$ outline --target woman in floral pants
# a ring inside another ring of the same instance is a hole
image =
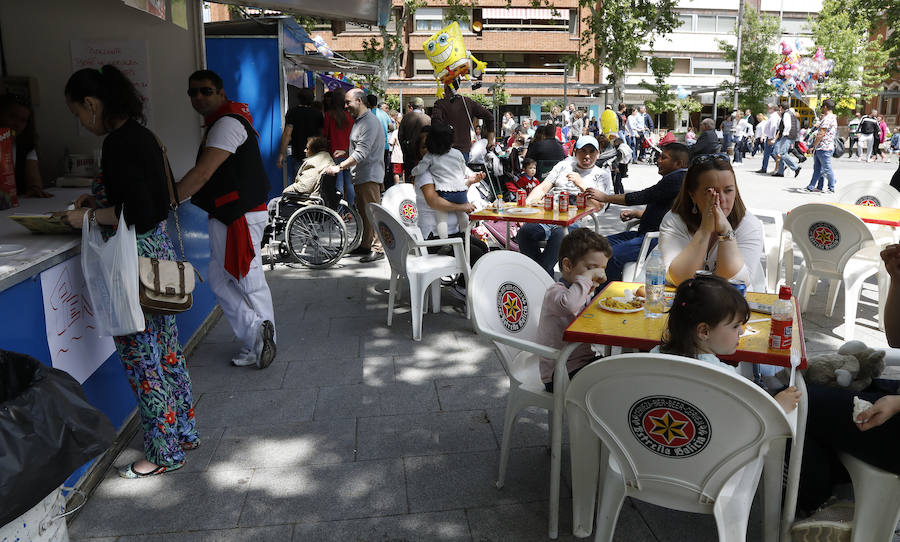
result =
[[[65,94],[69,108],[85,128],[97,135],[103,136],[102,177],[92,188],[92,193],[79,196],[75,203],[76,209],[68,212],[65,217],[74,227],[82,227],[86,221],[94,221],[100,225],[105,238],[113,234],[122,213],[126,224],[136,229],[138,256],[176,260],[175,250],[164,226],[169,213],[171,175],[162,150],[153,133],[143,126],[142,103],[131,82],[116,67],[104,66],[100,69],[83,69],[73,74],[66,85]],[[116,348],[136,397],[144,436],[145,459],[120,468],[118,473],[124,478],[141,478],[179,469],[184,465],[185,451],[199,446],[194,417],[191,383],[180,344],[174,316],[145,314],[146,328],[135,334],[114,337]]]

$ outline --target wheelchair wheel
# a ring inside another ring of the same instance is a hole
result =
[[[285,232],[285,238],[288,251],[304,266],[312,268],[325,268],[331,266],[340,259],[348,247],[348,238],[345,223],[337,213],[326,207],[318,205],[311,205],[296,211],[288,220]]]
[[[348,205],[343,199],[337,206],[337,213],[344,221],[347,229],[348,245],[347,251],[352,251],[360,246],[363,228],[362,219],[357,209],[353,206]]]

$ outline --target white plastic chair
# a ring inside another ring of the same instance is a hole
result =
[[[770,209],[753,208],[746,211],[759,218],[769,218],[774,224],[768,228],[769,224],[763,223],[764,235],[763,239],[766,262],[765,266],[766,274],[766,292],[777,293],[777,287],[780,276],[780,271],[784,258],[785,250],[793,250],[791,243],[785,243],[783,233],[784,229],[783,224],[784,216],[782,212]]]
[[[766,468],[764,528],[768,541],[778,539],[784,443],[795,434],[790,420],[771,396],[750,381],[734,373],[692,359],[662,354],[621,354],[583,368],[570,384],[566,397],[572,458],[573,516],[576,537],[590,535],[594,494],[599,482],[600,499],[597,508],[595,541],[611,541],[625,496],[673,509],[715,515],[720,542],[745,541],[750,510],[764,464]],[[789,476],[796,478],[799,472],[793,452]],[[794,501],[790,496],[785,502],[792,516]],[[789,484],[789,492],[797,488]]]
[[[494,343],[508,375],[510,386],[505,414],[497,488],[504,485],[512,431],[519,412],[526,407],[533,406],[546,409],[553,414],[550,425],[551,441],[551,485],[549,524],[549,537],[555,539],[558,533],[558,518],[561,454],[563,400],[568,382],[565,362],[578,343],[571,344],[560,350],[536,343],[543,297],[553,281],[542,267],[526,256],[512,251],[493,251],[479,259],[472,271],[468,298],[476,332],[491,339]],[[547,392],[540,378],[539,356],[557,360],[557,370],[554,376],[554,394]]]
[[[859,181],[837,189],[837,201],[847,204],[896,208],[900,208],[900,192],[890,185],[882,181]],[[899,232],[894,227],[874,224],[867,224],[880,243],[897,242]]]
[[[880,248],[876,244],[872,233],[862,221],[850,212],[831,205],[814,203],[801,206],[791,210],[784,222],[785,229],[790,232],[794,243],[798,246],[803,256],[802,277],[797,297],[802,312],[806,311],[810,294],[819,279],[829,279],[829,292],[826,304],[826,316],[832,316],[838,293],[838,286],[843,282],[844,300],[844,339],[848,341],[854,339],[856,311],[862,285],[872,275],[878,275],[879,327],[883,329],[883,316],[889,282],[879,255]],[[785,268],[793,267],[793,251],[786,253]]]
[[[851,542],[890,542],[893,538],[895,528],[900,518],[900,476],[868,464],[848,454],[840,454],[839,458],[851,476],[854,495],[854,516]]]
[[[644,237],[641,246],[637,261],[626,263],[623,267],[623,276],[622,280],[626,282],[644,281],[646,259],[650,249],[651,239],[659,239],[659,231],[656,232],[647,232]]]
[[[419,210],[417,204],[417,188],[409,183],[401,183],[393,186],[384,192],[381,204],[403,224],[413,237],[420,240],[425,239],[418,225]],[[465,213],[457,213],[459,232],[469,232],[469,218]],[[470,253],[470,239],[467,235],[463,237],[465,252],[468,257]]]
[[[401,279],[407,278],[409,283],[413,334],[413,339],[417,341],[421,340],[422,320],[424,309],[424,296],[429,286],[436,283],[432,290],[432,307],[435,313],[439,309],[440,277],[462,272],[468,282],[469,270],[468,261],[464,253],[463,240],[457,238],[442,240],[422,240],[414,238],[401,222],[381,205],[376,203],[370,203],[366,210],[387,256],[391,269],[389,302],[387,324],[391,325],[397,289]],[[423,250],[430,246],[453,246],[454,256],[447,256],[436,254],[429,254]],[[424,253],[418,254],[420,248]]]

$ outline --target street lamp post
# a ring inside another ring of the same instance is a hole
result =
[[[563,107],[565,108],[567,105],[567,85],[568,67],[568,63],[545,63],[544,66],[547,67],[560,67],[564,68],[563,79]]]

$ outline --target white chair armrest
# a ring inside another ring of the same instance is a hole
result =
[[[498,334],[486,329],[478,329],[478,333],[498,342],[551,359],[556,359],[561,351],[541,344],[530,341],[518,339],[514,340],[505,335]]]
[[[464,242],[464,240],[460,238],[450,238],[446,239],[419,240],[415,240],[415,245],[418,247],[426,247],[447,246],[456,244],[462,246]]]
[[[634,219],[627,221],[625,224],[625,231],[629,231],[634,229],[638,227],[640,223],[640,219]]]

